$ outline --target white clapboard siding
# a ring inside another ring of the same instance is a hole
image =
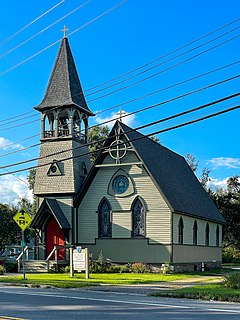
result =
[[[195,220],[197,221],[198,227],[198,240],[197,244],[200,245],[205,245],[205,235],[206,225],[208,222],[209,226],[209,246],[216,246],[216,230],[217,224],[219,227],[219,244],[221,247],[222,231],[222,227],[216,223],[210,222],[204,220],[178,214],[173,214],[173,242],[174,244],[178,244],[178,226],[180,217],[182,217],[184,226],[183,236],[183,244],[192,245],[193,243],[193,225]]]
[[[130,165],[128,166],[117,166],[101,167],[96,175],[79,207],[79,222],[78,226],[79,238],[79,242],[93,243],[98,236],[98,217],[96,212],[102,198],[106,197],[111,205],[113,213],[113,237],[131,237],[131,233],[125,229],[131,228],[131,206],[136,196],[140,196],[144,201],[147,210],[146,215],[146,237],[149,238],[149,243],[164,243],[169,244],[171,239],[171,214],[170,209],[147,173],[143,165]],[[135,190],[134,194],[126,197],[115,197],[107,194],[109,184],[112,177],[119,168],[125,171],[132,179]],[[123,163],[129,163],[140,162],[133,151],[128,151],[126,156],[122,160]],[[114,160],[108,155],[105,160],[104,164],[114,163]],[[124,220],[124,214],[127,221]],[[128,215],[125,211],[129,211]],[[123,233],[120,232],[121,228]]]

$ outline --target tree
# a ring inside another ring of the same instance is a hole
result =
[[[17,213],[17,209],[5,204],[0,204],[0,253],[2,254],[7,246],[9,246],[13,244],[20,244],[21,238],[21,230],[14,220],[13,221],[13,216]]]
[[[227,189],[217,189],[214,193],[214,191],[211,192],[211,196],[215,203],[218,208],[223,215],[227,223],[223,227],[223,247],[227,247],[232,246],[240,251],[240,188],[238,182],[238,176],[234,176],[229,178],[227,182]]]
[[[30,169],[28,177],[29,190],[30,189],[33,193],[35,180],[36,174],[36,169]],[[33,217],[36,213],[37,209],[37,199],[35,195],[33,198],[33,203],[31,207],[31,211],[28,211]],[[23,206],[26,205],[28,206],[28,209],[30,209],[29,204],[26,203],[27,199],[24,200],[25,204],[23,202]],[[27,210],[27,208],[25,209]]]
[[[205,167],[204,167],[200,176],[199,179],[200,182],[205,189],[205,190],[209,190],[207,186],[207,183],[211,180],[209,176],[210,172],[211,172],[209,168]]]
[[[185,155],[185,159],[192,170],[194,172],[196,172],[198,168],[199,162],[194,156],[188,153]]]
[[[151,135],[153,136],[149,136],[149,138],[158,143],[161,144],[160,141],[160,139],[155,135]]]
[[[99,153],[99,151],[98,150],[102,148],[104,144],[106,138],[108,137],[109,133],[109,127],[107,126],[96,126],[91,128],[88,135],[89,141],[89,142],[94,143],[89,146],[90,153],[91,151],[90,159],[92,163],[94,162]]]

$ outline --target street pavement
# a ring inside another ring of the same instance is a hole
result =
[[[210,316],[212,320],[217,320],[240,319],[240,304],[234,303],[228,303],[166,298],[160,298],[147,296],[145,292],[137,291],[126,290],[127,288],[108,286],[78,289],[36,288],[14,287],[3,285],[0,288],[0,319],[12,319],[11,317],[26,319],[62,319],[66,320],[70,319],[97,320],[123,320],[123,318],[131,320],[148,320],[163,319],[165,320],[206,319]]]

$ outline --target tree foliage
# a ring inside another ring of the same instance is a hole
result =
[[[196,172],[198,168],[199,162],[194,156],[188,153],[188,154],[185,155],[185,159],[192,170],[194,172]]]
[[[223,243],[225,247],[232,246],[240,250],[240,189],[239,176],[234,176],[229,178],[227,182],[227,190],[222,189],[218,189],[215,191],[211,191],[211,195],[216,204],[218,208],[221,212],[226,220],[226,223],[223,228]]]
[[[0,204],[0,250],[1,254],[3,253],[7,245],[8,246],[9,246],[13,244],[20,244],[21,238],[21,230],[14,220],[13,221],[13,216],[17,213],[17,209],[5,204]]]
[[[98,150],[102,148],[104,144],[106,138],[108,137],[109,133],[109,127],[107,126],[96,126],[91,128],[88,135],[89,141],[90,143],[94,143],[89,146],[90,153],[91,151],[90,159],[92,163],[94,162],[99,153],[99,151]]]

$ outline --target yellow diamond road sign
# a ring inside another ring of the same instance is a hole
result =
[[[28,213],[23,209],[21,209],[18,213],[17,212],[13,218],[14,220],[22,230],[25,230],[30,224],[32,220],[32,219]]]

